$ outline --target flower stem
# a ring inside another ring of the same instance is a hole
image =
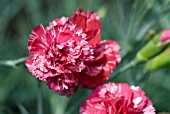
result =
[[[42,90],[41,86],[42,86],[40,81],[38,79],[38,86],[37,99],[37,114],[43,114],[42,101]]]
[[[112,74],[110,80],[109,78],[108,82],[114,79],[117,75],[122,73],[129,69],[130,68],[134,66],[138,63],[136,59],[134,60],[133,60],[128,64],[127,64],[121,68],[117,71]]]
[[[17,65],[23,62],[30,57],[21,57],[23,58],[19,58],[14,60],[2,60],[0,61],[0,65],[10,66],[11,67],[16,68]]]

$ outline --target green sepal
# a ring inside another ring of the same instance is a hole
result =
[[[168,48],[160,54],[155,57],[147,62],[144,68],[144,72],[148,72],[159,69],[165,66],[170,64],[170,48]]]

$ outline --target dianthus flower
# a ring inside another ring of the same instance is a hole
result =
[[[82,9],[78,9],[70,18],[64,17],[59,19],[57,18],[51,22],[49,24],[46,28],[41,24],[34,28],[28,42],[28,48],[29,52],[30,60],[26,60],[25,64],[28,68],[28,69],[34,76],[40,80],[46,81],[49,88],[53,90],[57,93],[61,95],[65,95],[69,96],[73,95],[75,91],[79,85],[83,87],[91,88],[91,89],[96,87],[102,84],[107,80],[109,76],[109,72],[113,70],[120,61],[119,46],[115,41],[105,40],[107,41],[101,41],[100,35],[101,29],[100,19],[97,14],[89,11],[83,11]]]
[[[80,109],[80,114],[155,114],[155,109],[152,105],[152,103],[145,94],[145,93],[140,87],[130,86],[128,84],[122,83],[108,83],[98,87],[91,93],[83,104],[81,104]]]
[[[85,69],[81,71],[82,72],[76,74],[78,79],[79,79],[79,85],[83,87],[86,87],[92,89],[98,86],[103,84],[109,78],[109,74],[117,65],[121,60],[120,53],[119,54],[120,47],[117,43],[117,42],[109,40],[103,40],[102,42],[101,38],[100,33],[101,35],[101,26],[99,14],[88,11],[83,11],[83,10],[79,8],[73,15],[70,19],[72,22],[76,24],[76,26],[82,28],[83,32],[87,34],[86,40],[91,44],[92,44],[94,52],[94,59],[90,60],[85,62]]]
[[[81,72],[81,70],[85,68],[84,62],[93,59],[93,51],[90,44],[86,41],[83,38],[83,34],[80,30],[75,28],[75,25],[66,24],[64,25],[58,25],[53,27],[49,30],[47,30],[41,25],[37,26],[32,32],[32,36],[31,34],[28,43],[28,47],[30,54],[30,60],[26,60],[26,67],[27,65],[29,71],[34,75],[41,80],[48,81],[46,82],[50,85],[50,89],[52,87],[50,83],[52,79],[53,80],[59,79],[55,82],[57,87],[55,88],[56,92],[58,90],[63,90],[69,88],[67,86],[73,83],[77,83],[75,78],[71,76],[73,71],[74,72]]]
[[[118,46],[117,42],[109,40],[103,40],[98,43],[94,49],[94,59],[93,59],[89,61],[85,62],[86,66],[85,68],[78,77],[79,78],[79,82],[82,87],[85,87],[93,89],[94,88],[100,85],[102,85],[105,81],[109,79],[109,74],[117,65],[120,61],[121,59],[119,51],[120,49],[119,44]]]

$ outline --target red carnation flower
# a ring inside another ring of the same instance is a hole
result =
[[[70,19],[70,22],[76,24],[76,27],[81,28],[82,28],[83,32],[86,33],[86,41],[93,45],[94,53],[94,59],[85,62],[85,69],[78,73],[76,75],[79,80],[79,84],[80,86],[92,89],[98,86],[103,84],[109,78],[109,74],[117,65],[120,61],[121,59],[119,51],[120,49],[119,45],[115,41],[107,40],[101,41],[100,35],[102,26],[101,28],[100,18],[98,14],[93,12],[87,11],[83,11],[83,10],[79,8]]]
[[[161,32],[161,36],[160,40],[158,44],[160,45],[166,43],[166,42],[170,42],[170,29],[166,29]]]
[[[49,78],[47,82],[51,82],[52,77],[55,77],[55,79],[59,79],[59,82],[55,82],[56,84],[61,82],[63,79],[63,83],[69,83],[68,85],[71,83],[64,80],[69,80],[66,75],[62,74],[67,74],[75,72],[81,72],[81,70],[85,68],[85,66],[84,62],[93,59],[93,50],[88,42],[84,40],[84,34],[81,29],[77,29],[76,30],[75,25],[68,24],[64,24],[66,25],[57,25],[53,27],[49,30],[47,30],[41,25],[37,26],[32,32],[32,36],[31,34],[28,43],[28,47],[30,55],[30,60],[27,60],[25,64],[28,68],[29,71],[38,78],[45,81]],[[59,85],[58,90],[62,90],[64,89],[60,86]],[[73,83],[77,83],[75,79]],[[53,89],[57,91],[56,89],[57,88]],[[51,89],[53,88],[50,86]],[[47,84],[50,85],[49,83]],[[76,84],[71,84],[74,85]]]
[[[79,82],[82,87],[87,87],[92,89],[98,86],[103,84],[105,81],[109,79],[109,74],[117,65],[121,60],[120,54],[119,49],[120,51],[120,47],[117,43],[117,42],[109,40],[103,40],[98,43],[94,49],[94,59],[90,60],[92,61],[88,61],[84,64],[86,64],[86,68],[79,74],[78,79],[79,77]]]
[[[84,103],[80,105],[80,114],[155,114],[155,109],[152,105],[151,101],[146,96],[144,92],[140,87],[130,86],[128,84],[118,83],[117,84],[113,83],[109,83],[102,86],[97,87],[88,97]]]
[[[74,94],[75,91],[79,85],[83,87],[91,88],[92,89],[102,84],[109,78],[109,74],[116,66],[120,62],[119,45],[114,41],[107,40],[105,41],[101,41],[100,36],[101,28],[100,19],[97,13],[87,11],[83,11],[82,9],[78,9],[71,18],[63,17],[59,19],[57,18],[51,22],[45,29],[42,24],[41,24],[33,29],[32,33],[28,42],[28,47],[30,58],[30,60],[27,60],[25,63],[31,73],[37,78],[41,80],[46,81],[50,89],[54,90],[58,94],[70,96]]]

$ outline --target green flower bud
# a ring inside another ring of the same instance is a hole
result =
[[[100,7],[98,11],[97,11],[101,18],[105,18],[105,17],[107,13],[107,8],[105,6],[101,6],[103,7]]]
[[[139,62],[146,61],[151,58],[153,57],[162,51],[166,46],[167,45],[158,45],[159,40],[161,36],[161,34],[156,35],[153,39],[152,39],[140,50],[138,52],[136,56],[137,61]]]
[[[162,68],[163,67],[167,65],[170,65],[170,48],[168,48],[160,54],[155,57],[154,58],[150,60],[145,64],[144,71],[147,72]]]

